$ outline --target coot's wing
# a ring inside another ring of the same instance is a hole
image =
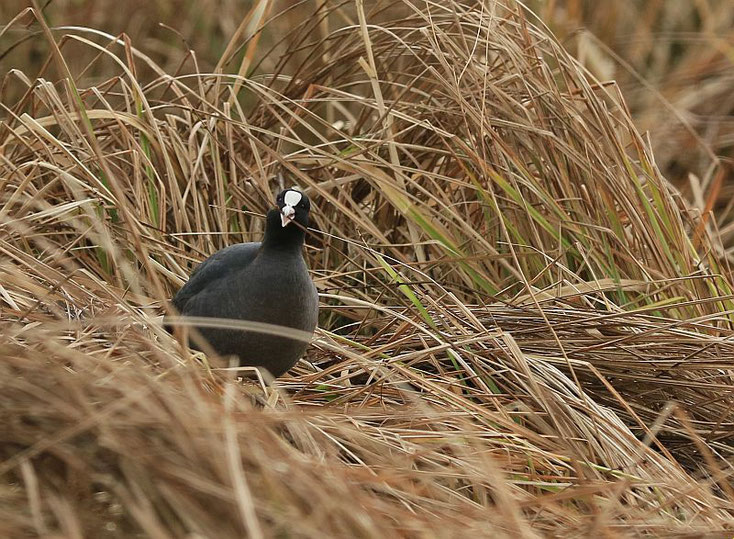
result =
[[[200,264],[192,273],[188,281],[172,299],[172,303],[181,314],[185,313],[187,303],[194,297],[210,285],[235,271],[240,270],[249,265],[255,258],[260,248],[260,242],[234,244],[217,252]]]

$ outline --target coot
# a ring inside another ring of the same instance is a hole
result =
[[[301,253],[309,218],[310,202],[304,193],[294,189],[286,189],[276,197],[277,207],[268,212],[263,241],[237,244],[225,248],[212,255],[196,268],[188,281],[171,301],[181,316],[209,317],[260,322],[293,328],[312,334],[316,328],[318,315],[318,296]],[[240,366],[264,367],[276,378],[294,366],[309,344],[305,341],[260,332],[210,327],[196,327],[202,336],[220,356],[238,356]]]

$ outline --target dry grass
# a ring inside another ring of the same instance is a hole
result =
[[[530,4],[580,60],[601,79],[618,81],[638,130],[651,133],[651,141],[657,164],[667,178],[680,188],[693,206],[704,214],[713,211],[721,231],[721,239],[730,252],[734,235],[732,204],[734,144],[734,69],[734,10],[729,0],[714,0],[687,2],[596,2],[592,0],[574,0],[558,2],[537,2],[530,0]]]
[[[593,78],[522,6],[458,1],[415,5],[327,5],[301,21],[270,54],[245,23],[224,51],[220,69],[168,69],[124,36],[117,40],[83,29],[52,30],[40,18],[26,29],[51,52],[39,75],[12,69],[2,81],[0,248],[0,371],[0,531],[3,535],[126,536],[387,536],[454,537],[467,534],[513,537],[730,533],[734,515],[732,391],[732,285],[725,259],[707,227],[662,176],[648,141],[637,132],[617,85]],[[225,244],[257,238],[280,173],[309,192],[316,209],[307,252],[322,299],[320,330],[306,360],[272,388],[236,381],[217,358],[194,357],[159,327],[165,303],[196,262]],[[34,13],[29,11],[2,32],[18,31]],[[90,59],[79,70],[66,62],[69,57]],[[273,7],[256,4],[245,22]]]

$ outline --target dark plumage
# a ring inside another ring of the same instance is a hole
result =
[[[210,317],[252,321],[280,325],[312,333],[317,325],[318,309],[318,296],[301,253],[308,222],[310,203],[307,197],[299,191],[288,189],[279,194],[276,201],[278,207],[268,212],[264,238],[262,242],[236,244],[216,252],[197,267],[186,284],[182,287],[171,301],[181,316]],[[238,355],[240,365],[264,367],[276,378],[293,367],[305,350],[308,342],[258,332],[218,328],[196,327],[201,334],[217,353],[223,356]]]

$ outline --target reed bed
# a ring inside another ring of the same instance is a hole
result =
[[[10,69],[0,84],[0,310],[0,533],[4,536],[299,537],[616,536],[729,536],[734,522],[732,288],[728,261],[712,223],[702,218],[661,173],[648,138],[637,131],[620,87],[584,68],[527,6],[509,1],[404,2],[302,3],[296,8],[309,12],[281,35],[271,32],[291,16],[263,0],[244,13],[216,65],[204,71],[191,50],[174,70],[128,38],[85,27],[50,27],[37,2],[0,29],[0,38],[29,31],[48,53],[38,72]],[[306,251],[322,303],[319,331],[307,355],[290,374],[270,385],[243,379],[223,359],[192,352],[161,328],[168,300],[198,261],[227,244],[257,239],[278,184],[299,185],[313,201],[313,224]]]

